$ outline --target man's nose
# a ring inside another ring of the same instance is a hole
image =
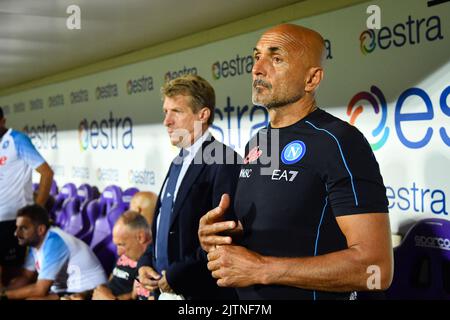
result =
[[[163,125],[167,127],[170,126],[173,122],[172,116],[168,113],[166,113],[164,117]]]
[[[255,60],[252,70],[252,74],[255,76],[265,76],[267,71],[266,68],[267,70],[266,60],[262,58],[257,59],[259,60]]]

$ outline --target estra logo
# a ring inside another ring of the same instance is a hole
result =
[[[405,147],[413,149],[418,149],[426,147],[432,138],[435,131],[439,131],[438,135],[443,143],[450,147],[450,137],[445,126],[432,128],[437,125],[433,121],[436,112],[440,109],[443,115],[450,117],[450,108],[447,102],[447,99],[450,93],[450,86],[446,86],[442,91],[439,98],[439,108],[432,103],[431,98],[425,90],[415,87],[407,89],[402,92],[395,103],[393,120],[396,134],[399,140]],[[385,95],[378,86],[372,85],[369,92],[365,91],[359,92],[351,99],[347,107],[347,112],[350,124],[356,125],[358,118],[364,113],[366,117],[378,116],[380,119],[377,126],[370,132],[374,139],[369,139],[370,144],[374,151],[379,149],[386,143],[391,132],[387,125],[388,121],[388,115]],[[417,104],[417,101],[425,107],[425,111],[415,112],[409,112],[405,111],[405,106],[413,103]],[[412,122],[418,124],[413,128],[421,134],[415,133],[416,138],[412,138],[412,134],[411,130],[405,129],[405,125]],[[374,114],[370,115],[370,110],[373,110]],[[369,108],[363,109],[369,104]]]
[[[442,33],[440,17],[436,15],[425,18],[413,18],[410,14],[405,22],[398,23],[393,26],[387,26],[383,27],[378,30],[371,29],[365,30],[359,36],[361,52],[365,55],[374,52],[378,48],[381,50],[386,50],[392,47],[402,47],[406,45],[417,45],[424,41],[430,42],[444,39]]]
[[[347,115],[350,117],[349,122],[350,124],[355,125],[357,119],[360,114],[364,111],[364,107],[362,104],[356,105],[359,101],[367,101],[372,108],[375,114],[380,116],[380,120],[377,126],[373,129],[371,133],[375,140],[376,141],[370,144],[374,151],[380,149],[386,142],[388,138],[390,130],[386,125],[387,115],[387,105],[386,100],[384,95],[379,88],[375,86],[371,86],[371,92],[362,91],[356,94],[351,100],[348,105],[347,110]]]
[[[118,96],[118,88],[117,84],[106,84],[108,85],[101,86],[97,86],[96,89],[96,98],[97,100],[101,99],[105,99]]]
[[[58,129],[56,124],[52,123],[47,123],[43,119],[41,124],[27,124],[23,127],[23,131],[28,135],[34,146],[38,149],[53,149],[53,150],[58,148]]]
[[[143,76],[141,78],[137,79],[131,79],[127,82],[126,87],[127,94],[130,95],[143,92],[151,91],[154,89],[153,82],[153,78],[150,76],[147,77]]]
[[[212,74],[213,79],[217,80],[223,78],[238,76],[245,74],[250,74],[252,71],[254,61],[252,56],[250,55],[242,57],[237,54],[234,58],[222,61],[218,61],[212,64],[211,68]]]
[[[128,179],[129,183],[133,184],[148,185],[155,185],[155,172],[144,169],[145,170],[129,170],[128,173]]]
[[[108,118],[97,120],[90,120],[84,119],[80,122],[78,132],[78,137],[81,151],[84,151],[88,149],[111,149],[115,150],[122,149],[134,149],[133,140],[133,122],[131,118],[127,117],[122,118],[120,117],[115,117],[111,110]]]
[[[119,180],[119,172],[117,169],[109,168],[99,168],[96,170],[96,174],[98,181],[105,182],[105,181],[110,182],[118,182]]]
[[[81,90],[73,91],[70,94],[70,103],[73,104],[81,103],[90,101],[89,100],[89,94],[88,90],[84,89],[79,89]]]
[[[181,69],[177,71],[167,71],[164,76],[164,81],[167,82],[176,78],[189,74],[197,75],[198,73],[197,68],[195,67],[188,67],[184,66],[183,69]]]

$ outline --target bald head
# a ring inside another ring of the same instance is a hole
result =
[[[291,24],[282,24],[269,29],[261,36],[254,49],[254,63],[252,73],[253,77],[252,100],[253,104],[265,107],[269,110],[278,110],[285,107],[293,107],[299,110],[289,114],[297,114],[300,109],[307,113],[314,109],[315,104],[314,95],[323,77],[322,61],[325,53],[324,41],[320,34],[308,28]],[[271,123],[275,124],[274,113],[271,114]]]
[[[285,46],[297,52],[301,58],[306,68],[315,67],[321,67],[325,57],[325,43],[323,37],[317,32],[311,29],[302,26],[291,24],[280,24],[266,31],[261,38],[262,40],[264,37],[273,38],[278,38],[283,41]]]
[[[157,196],[155,193],[148,191],[142,191],[136,193],[132,198],[130,204],[130,210],[136,211],[143,215],[146,219],[149,225],[151,226],[153,219],[157,198]]]

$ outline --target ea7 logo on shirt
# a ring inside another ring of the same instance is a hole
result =
[[[5,165],[8,158],[6,156],[2,156],[1,158],[0,156],[0,166],[1,166]]]
[[[241,169],[239,177],[242,178],[250,178],[250,175],[252,171],[252,169]]]
[[[301,160],[301,158],[305,155],[306,151],[306,146],[303,141],[298,140],[294,140],[285,146],[282,151],[281,155],[281,159],[284,164],[290,165],[296,163]]]
[[[290,170],[281,170],[275,169],[272,174],[271,179],[274,180],[278,181],[283,180],[290,182],[291,182],[295,179],[298,174],[298,171]]]
[[[4,149],[8,148],[9,144],[9,141],[8,140],[4,142],[2,146],[2,149]]]

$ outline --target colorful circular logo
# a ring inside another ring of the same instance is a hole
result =
[[[373,107],[375,114],[381,113],[380,121],[375,129],[373,129],[371,134],[374,138],[381,137],[374,143],[370,143],[371,147],[374,151],[380,149],[386,142],[390,131],[389,127],[386,127],[387,113],[387,105],[385,97],[381,90],[377,87],[373,85],[371,88],[371,92],[363,91],[356,94],[351,100],[348,105],[347,110],[347,114],[350,118],[349,123],[355,125],[356,120],[361,113],[362,113],[364,109],[362,105],[357,105],[357,103],[364,100],[368,102]]]
[[[374,30],[370,29],[362,32],[359,38],[360,40],[360,48],[361,52],[365,55],[374,51],[376,46],[376,42],[375,41],[376,39]],[[367,47],[366,45],[366,41],[368,45]]]
[[[78,136],[80,148],[81,151],[85,151],[88,147],[89,141],[89,136],[87,120],[82,120],[84,121],[80,122],[78,130]]]
[[[213,79],[218,80],[220,77],[220,63],[218,62],[214,62],[216,63],[212,64],[211,68],[212,74]]]
[[[132,87],[133,83],[132,80],[129,80],[127,83],[126,88],[128,95],[131,95],[132,93]]]
[[[290,165],[296,163],[302,159],[306,152],[306,146],[303,141],[298,140],[294,140],[286,145],[283,149],[281,155],[281,159],[284,164]]]

